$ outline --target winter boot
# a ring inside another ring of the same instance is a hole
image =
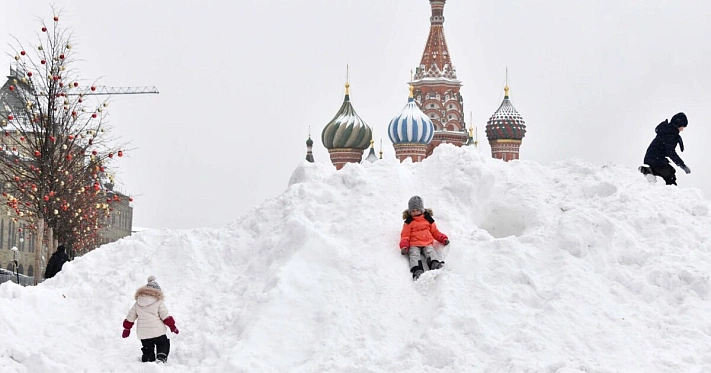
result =
[[[418,261],[418,265],[412,267],[410,270],[412,274],[413,278],[413,280],[417,280],[419,277],[424,271],[422,261]]]
[[[158,353],[157,356],[156,362],[159,363],[166,363],[167,361],[167,355],[163,353]]]
[[[433,260],[429,265],[431,270],[434,270],[442,268],[443,264],[443,263],[437,260]]]
[[[142,349],[143,354],[141,358],[142,362],[152,362],[156,359],[154,351],[152,345],[150,348],[145,346]]]

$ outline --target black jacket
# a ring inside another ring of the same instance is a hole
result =
[[[63,251],[56,251],[51,257],[48,263],[45,273],[44,278],[50,278],[54,277],[57,273],[61,271],[62,267],[65,262],[69,261],[68,255]]]
[[[682,152],[684,151],[684,145],[679,131],[677,127],[665,120],[655,128],[656,136],[647,149],[644,159],[644,163],[650,166],[654,166],[669,165],[667,157],[671,159],[677,166],[684,167],[684,163],[675,150],[678,143]]]

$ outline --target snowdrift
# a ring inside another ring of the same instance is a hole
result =
[[[348,165],[339,171],[325,163],[302,163],[295,169],[285,193],[254,208],[222,229],[146,230],[69,262],[61,273],[37,287],[23,288],[10,283],[0,285],[0,364],[3,372],[546,372],[711,372],[711,318],[709,270],[711,259],[711,206],[699,190],[648,183],[637,171],[614,165],[594,165],[573,159],[547,166],[528,161],[500,162],[474,149],[443,145],[421,164],[384,159],[373,164]],[[167,366],[139,362],[140,344],[135,335],[121,339],[121,323],[133,302],[132,295],[150,274],[156,276],[181,333],[171,337],[171,352]],[[446,265],[439,273],[428,272],[414,283],[397,245],[408,198],[418,193],[452,243],[441,249]]]

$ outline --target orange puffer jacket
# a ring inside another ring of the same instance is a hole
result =
[[[448,239],[447,236],[439,231],[432,217],[432,212],[430,209],[426,209],[423,215],[412,217],[407,210],[403,213],[403,217],[405,220],[401,234],[400,249],[407,248],[411,246],[427,246],[432,244],[435,239],[442,244]]]

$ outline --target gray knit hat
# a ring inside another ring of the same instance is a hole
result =
[[[422,198],[418,196],[412,196],[408,202],[408,211],[411,212],[414,210],[418,210],[422,212],[424,212],[424,204]]]
[[[146,286],[157,290],[161,290],[161,288],[157,282],[154,280],[156,280],[155,276],[152,276],[152,275],[147,278],[148,282]]]

